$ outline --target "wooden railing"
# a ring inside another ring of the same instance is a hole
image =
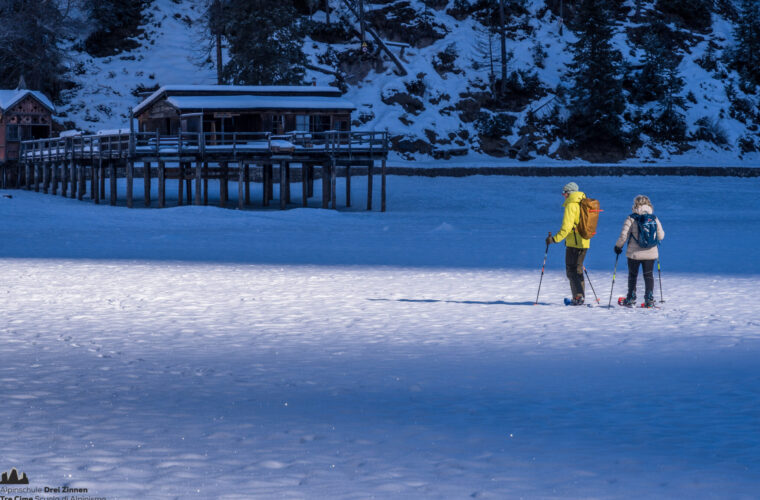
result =
[[[335,156],[352,156],[356,154],[367,154],[377,157],[387,155],[389,148],[388,132],[355,132],[327,131],[318,133],[296,132],[279,135],[263,132],[184,132],[174,135],[162,135],[157,132],[144,132],[72,136],[25,141],[21,143],[20,160],[49,162],[72,158],[83,159],[137,159],[144,157],[161,157],[194,156],[213,160],[213,156],[222,155],[272,155],[292,153],[311,153]]]

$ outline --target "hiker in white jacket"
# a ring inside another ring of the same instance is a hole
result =
[[[628,292],[626,297],[620,304],[631,307],[636,303],[636,288],[639,266],[642,266],[645,285],[645,307],[654,307],[653,293],[654,289],[654,280],[653,273],[655,260],[659,258],[658,248],[659,243],[666,236],[660,220],[653,215],[654,210],[650,199],[643,195],[637,195],[634,200],[632,209],[633,213],[626,218],[619,237],[615,245],[615,253],[619,255],[622,251],[623,245],[628,244],[626,255],[628,262]],[[648,220],[650,226],[656,224],[656,244],[646,247],[641,244],[641,237],[637,219],[644,221]]]

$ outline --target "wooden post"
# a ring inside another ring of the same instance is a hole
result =
[[[164,161],[159,161],[158,164],[158,208],[165,208],[166,202],[165,187],[166,189],[166,169]]]
[[[330,196],[329,189],[330,185],[328,181],[329,177],[329,167],[328,163],[323,163],[321,167],[322,194],[322,208],[326,210],[329,206],[329,202]]]
[[[43,170],[42,174],[43,178],[43,187],[42,187],[44,194],[48,194],[50,185],[50,175],[51,165],[48,161],[42,165]]]
[[[25,187],[27,190],[31,190],[31,165],[29,161],[25,162],[25,180],[24,178]]]
[[[77,176],[78,166],[75,161],[72,153],[72,157],[70,165],[70,185],[71,189],[70,196],[73,199],[77,197],[78,176]]]
[[[188,162],[185,166],[183,170],[186,189],[186,202],[189,206],[193,195],[192,192],[192,164]]]
[[[68,196],[68,178],[69,170],[67,162],[63,159],[60,165],[61,194],[61,196],[66,197]]]
[[[345,170],[346,180],[346,207],[351,207],[351,166],[347,165]]]
[[[144,162],[143,174],[144,180],[144,201],[145,207],[151,207],[151,163],[148,162]]]
[[[288,205],[291,201],[291,193],[290,172],[290,162],[285,163],[285,200]]]
[[[244,194],[245,172],[245,168],[242,164],[238,163],[238,209],[243,210],[245,201],[244,198]]]
[[[370,161],[368,165],[368,183],[367,206],[367,211],[372,210],[372,204],[373,182],[373,171],[374,161]]]
[[[68,175],[69,171],[67,163],[64,160],[61,164],[61,196],[67,197],[68,189]]]
[[[280,209],[283,210],[286,208],[286,204],[287,202],[285,193],[286,179],[286,175],[285,171],[286,169],[286,165],[284,161],[280,161],[280,191],[279,195],[280,203]]]
[[[127,208],[133,208],[133,186],[134,166],[134,162],[130,160],[127,162],[126,169],[126,186]]]
[[[250,205],[251,201],[250,194],[250,165],[246,163],[244,166],[244,191],[245,191],[244,195],[245,199],[244,201],[245,205]]]
[[[228,199],[228,163],[222,161],[220,171],[220,207],[225,207],[227,203]]]
[[[93,196],[96,204],[100,204],[100,200],[103,199],[103,171],[102,158],[99,158],[97,166],[93,166],[93,175],[97,178],[97,183],[93,184]]]
[[[200,161],[196,161],[195,170],[195,192],[194,205],[199,206],[201,203],[201,197],[202,175],[202,164]]]
[[[269,206],[268,189],[268,170],[266,165],[262,165],[261,169],[262,183],[262,206]]]
[[[69,193],[69,198],[76,198],[77,184],[77,172],[75,160],[72,159],[68,167]]]
[[[209,178],[209,169],[208,162],[204,162],[203,165],[203,205],[206,206],[208,205],[208,200]]]
[[[98,168],[99,168],[98,176],[100,185],[99,186],[99,200],[105,200],[105,167],[103,162],[102,155],[99,160],[99,164]]]
[[[267,185],[269,201],[274,200],[274,165],[270,164],[266,166],[269,171],[269,175],[267,178],[269,181]]]
[[[335,158],[333,157],[331,161],[330,182],[331,197],[332,209],[337,209],[337,167]]]
[[[80,201],[82,201],[86,192],[86,176],[87,170],[85,164],[81,164],[83,165],[78,165],[77,170],[78,191],[77,198]]]
[[[314,165],[310,164],[307,169],[308,173],[308,196],[309,198],[314,196]]]
[[[382,166],[381,189],[381,211],[384,212],[386,211],[386,159],[382,159]]]
[[[178,166],[178,206],[183,206],[183,197],[184,189],[183,185],[184,177],[184,171],[185,167],[184,163],[180,162]]]
[[[94,204],[99,204],[100,200],[99,189],[99,184],[98,173],[99,167],[95,165],[94,160],[91,166],[91,190],[90,188],[91,199],[96,203]]]
[[[301,173],[302,195],[302,207],[308,207],[308,168],[305,164],[301,164]]]
[[[110,205],[115,206],[117,202],[117,175],[116,162],[112,159],[109,164],[109,181],[110,185],[109,187]]]
[[[53,162],[51,166],[51,194],[56,196],[58,188],[58,163]]]
[[[34,163],[32,165],[33,170],[33,174],[34,188],[35,192],[39,192],[40,190],[40,167],[38,164]]]

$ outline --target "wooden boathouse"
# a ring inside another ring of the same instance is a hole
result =
[[[52,115],[55,109],[51,101],[41,92],[19,88],[14,90],[0,90],[0,163],[18,160],[22,141],[50,137],[52,129]]]
[[[236,132],[270,132],[276,135],[281,135],[291,132],[324,132],[333,130],[343,132],[350,131],[352,111],[356,109],[352,103],[342,97],[341,93],[336,87],[284,86],[191,86],[174,85],[161,87],[133,110],[141,132],[159,132],[163,135],[172,135],[181,132],[206,132],[212,135]]]
[[[322,178],[321,207],[338,207],[337,177],[345,179],[345,206],[351,206],[352,169],[367,175],[367,209],[372,210],[373,177],[378,172],[381,176],[381,211],[386,208],[386,166],[389,144],[387,132],[351,131],[351,112],[356,108],[333,87],[167,86],[160,88],[133,109],[130,130],[104,132],[97,134],[27,140],[22,142],[18,165],[18,187],[55,194],[81,199],[87,197],[97,203],[105,199],[107,177],[110,204],[118,204],[117,178],[126,177],[126,205],[134,207],[134,177],[142,176],[145,207],[152,207],[151,186],[155,180],[158,184],[156,206],[166,207],[166,179],[178,179],[178,203],[209,204],[209,179],[219,179],[219,206],[229,206],[229,181],[238,181],[237,206],[241,209],[251,204],[251,182],[261,182],[261,206],[270,206],[274,197],[274,183],[279,182],[279,207],[285,210],[292,201],[292,182],[301,182],[300,206],[308,206],[315,178]],[[10,177],[6,167],[1,174],[4,188]]]

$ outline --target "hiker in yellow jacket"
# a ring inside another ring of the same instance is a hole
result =
[[[563,219],[560,231],[554,236],[550,233],[546,240],[547,245],[553,243],[560,243],[564,238],[566,246],[566,273],[570,283],[573,305],[582,305],[585,299],[584,262],[587,251],[590,246],[590,240],[583,238],[576,229],[580,219],[580,201],[587,196],[580,191],[577,183],[570,182],[563,187],[562,195],[565,199]]]

